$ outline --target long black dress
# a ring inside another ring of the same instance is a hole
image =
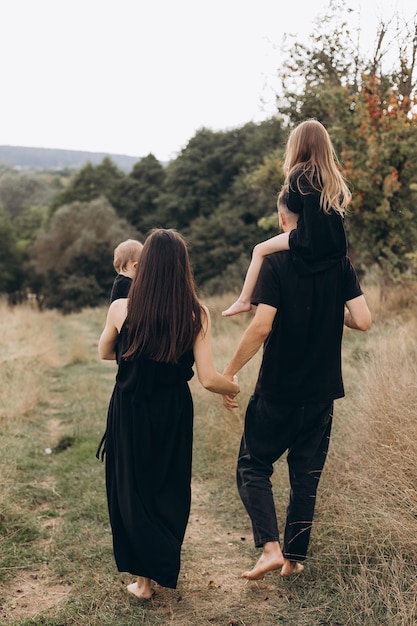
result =
[[[179,573],[181,547],[190,511],[193,422],[193,404],[187,381],[193,376],[193,355],[191,351],[183,355],[177,364],[162,363],[141,358],[130,361],[121,359],[127,332],[123,325],[118,341],[116,353],[119,366],[114,390],[109,405],[106,432],[99,449],[106,457],[106,486],[115,560],[119,571],[150,578],[165,587],[176,588]]]

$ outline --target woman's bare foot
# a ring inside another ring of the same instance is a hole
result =
[[[242,578],[249,580],[259,580],[263,579],[266,573],[270,571],[274,571],[282,567],[285,561],[278,542],[269,542],[264,545],[262,554],[253,569],[245,572],[242,574]]]
[[[151,583],[151,579],[143,577],[138,577],[136,582],[127,585],[127,590],[131,593],[137,597],[141,599],[150,599],[152,596],[152,592],[150,584]]]
[[[299,574],[304,570],[304,566],[302,563],[285,559],[281,571],[281,575],[282,577],[286,577],[294,575]]]
[[[251,306],[250,302],[244,301],[240,299],[237,299],[229,308],[222,312],[222,316],[226,317],[228,316],[232,316],[243,312],[247,312],[251,310]]]

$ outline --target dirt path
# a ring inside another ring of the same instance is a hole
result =
[[[268,574],[263,581],[249,582],[241,579],[241,573],[254,563],[255,552],[246,546],[252,546],[252,534],[248,521],[242,508],[242,525],[244,534],[224,529],[213,509],[207,489],[204,484],[195,480],[193,484],[191,513],[183,547],[182,567],[178,588],[175,592],[157,587],[155,594],[151,602],[153,609],[166,612],[172,616],[166,623],[181,626],[200,626],[212,624],[226,626],[266,626],[276,624],[283,608],[287,608],[291,597],[291,591],[286,581],[282,581],[278,573]]]
[[[51,583],[47,565],[42,565],[40,568],[32,571],[28,570],[23,571],[17,575],[15,579],[2,591],[3,602],[0,614],[3,620],[2,624],[6,624],[13,620],[20,620],[34,618],[38,615],[43,614],[48,614],[52,615],[56,614],[62,602],[67,599],[70,594],[70,587],[64,584]]]
[[[184,543],[181,574],[177,591],[156,587],[155,594],[148,607],[151,613],[157,612],[165,617],[166,623],[181,626],[198,626],[206,624],[237,626],[259,624],[263,626],[275,624],[281,608],[288,605],[290,598],[289,589],[279,578],[279,574],[268,574],[264,581],[249,583],[241,579],[239,574],[254,562],[246,554],[246,544],[252,542],[250,529],[245,521],[241,524],[246,530],[244,535],[227,531],[222,527],[211,506],[208,491],[202,483],[194,481],[191,513]],[[52,583],[47,564],[38,569],[21,571],[2,593],[3,605],[0,614],[5,624],[12,620],[34,618],[40,614],[53,616],[57,614],[61,605],[72,594],[69,585]],[[126,574],[121,582],[126,583],[131,580]],[[250,610],[250,621],[246,621]]]

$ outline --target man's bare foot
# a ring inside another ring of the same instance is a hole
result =
[[[232,316],[243,312],[247,312],[251,310],[251,306],[250,302],[243,301],[238,299],[235,303],[232,304],[229,308],[222,312],[222,316],[226,317],[228,316]]]
[[[281,571],[281,576],[284,577],[288,577],[293,575],[300,574],[304,569],[304,565],[301,563],[296,561],[292,561],[285,559]]]
[[[127,590],[131,593],[137,597],[141,599],[150,599],[152,596],[152,592],[150,584],[151,580],[148,578],[142,577],[138,577],[136,582],[127,585]]]
[[[274,571],[282,567],[285,561],[278,542],[269,542],[264,545],[263,551],[258,561],[252,570],[246,571],[242,574],[242,578],[249,580],[259,580],[263,579],[266,573],[270,571]]]

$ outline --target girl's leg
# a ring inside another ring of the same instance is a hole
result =
[[[289,233],[285,232],[275,236],[268,240],[256,245],[253,251],[251,262],[248,269],[242,290],[240,295],[236,301],[221,314],[226,317],[251,310],[251,299],[265,256],[275,252],[289,249]]]
[[[241,313],[250,311],[251,307],[251,299],[256,283],[263,260],[263,258],[254,254],[253,256],[247,272],[240,296],[238,298],[229,308],[222,312],[222,316],[226,317]]]

